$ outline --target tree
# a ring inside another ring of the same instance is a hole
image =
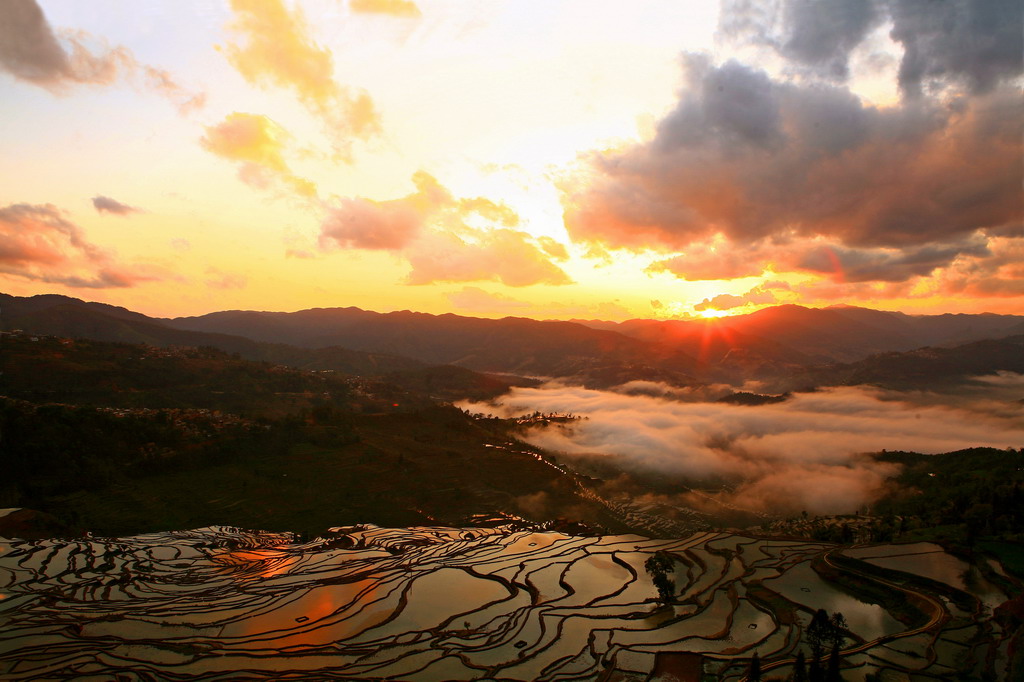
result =
[[[827,612],[823,609],[819,609],[812,618],[805,632],[806,637],[811,648],[812,656],[812,663],[820,662],[823,654],[825,644],[832,641],[832,626]]]
[[[658,591],[658,601],[665,605],[669,603],[674,599],[675,586],[674,581],[668,577],[668,573],[674,573],[674,560],[671,555],[664,551],[659,551],[645,561],[645,569],[652,579],[654,585]]]
[[[842,544],[852,544],[854,540],[854,536],[853,531],[849,524],[844,523],[841,527],[840,534],[840,540]]]
[[[838,641],[834,641],[825,676],[825,682],[842,682],[842,677],[840,671],[840,645]]]
[[[794,672],[792,678],[792,682],[807,682],[807,671],[805,657],[803,651],[799,651],[794,665]]]
[[[824,609],[819,609],[814,615],[805,632],[806,638],[811,648],[812,654],[812,659],[808,676],[810,682],[822,682],[822,680],[841,680],[839,669],[840,650],[845,640],[845,632],[847,628],[847,622],[841,612],[835,612],[830,617]],[[826,645],[831,645],[832,652],[829,662],[828,670],[823,670],[821,664]]]
[[[844,632],[848,629],[848,625],[842,612],[834,612],[830,618],[829,623],[831,630],[829,640],[834,646],[837,649],[842,647],[845,641],[845,636]]]
[[[823,682],[824,678],[819,659],[812,658],[808,670],[808,682]]]
[[[762,679],[761,672],[761,667],[759,655],[755,652],[748,669],[747,674],[747,680],[750,682],[758,682]]]

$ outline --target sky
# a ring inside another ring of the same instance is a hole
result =
[[[0,0],[0,291],[16,295],[58,293],[169,317],[232,309],[285,310],[339,306],[497,317],[620,319],[734,315],[785,302],[818,307],[847,304],[912,313],[987,312],[1024,314],[1024,4],[1013,0],[726,0],[607,2],[603,0],[232,0],[228,1]]]

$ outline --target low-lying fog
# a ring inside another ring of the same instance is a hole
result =
[[[918,393],[903,394],[866,387],[825,388],[813,393],[796,393],[784,402],[757,406],[741,406],[707,401],[707,392],[676,389],[651,382],[633,382],[607,391],[551,383],[537,388],[517,388],[491,403],[461,403],[463,409],[508,417],[536,411],[574,414],[588,418],[562,426],[531,427],[522,438],[532,444],[574,458],[582,469],[596,460],[647,479],[728,481],[730,485],[717,496],[719,502],[747,509],[781,513],[803,510],[816,513],[849,513],[878,496],[886,479],[896,473],[895,467],[861,454],[885,449],[937,453],[972,447],[1024,447],[1024,407],[982,396],[970,400]],[[1020,385],[1018,377],[991,378],[990,383]],[[699,496],[691,495],[688,504],[701,507]]]

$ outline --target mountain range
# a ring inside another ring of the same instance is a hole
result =
[[[166,346],[171,345],[211,346],[245,357],[309,369],[331,369],[357,375],[381,375],[449,365],[480,372],[577,379],[588,385],[607,386],[639,379],[679,384],[782,376],[813,367],[841,365],[846,377],[865,372],[847,366],[878,354],[907,352],[924,347],[948,347],[1024,334],[1024,316],[984,314],[911,315],[846,306],[817,309],[785,304],[748,314],[708,320],[547,321],[510,317],[495,320],[447,314],[436,315],[406,311],[379,313],[352,307],[311,309],[294,312],[226,311],[193,317],[155,318],[120,307],[56,295],[20,297],[0,293],[0,328],[30,333]]]

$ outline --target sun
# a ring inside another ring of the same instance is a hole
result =
[[[702,317],[706,319],[712,319],[725,317],[730,315],[729,311],[713,309],[705,309],[698,312],[698,314]]]

